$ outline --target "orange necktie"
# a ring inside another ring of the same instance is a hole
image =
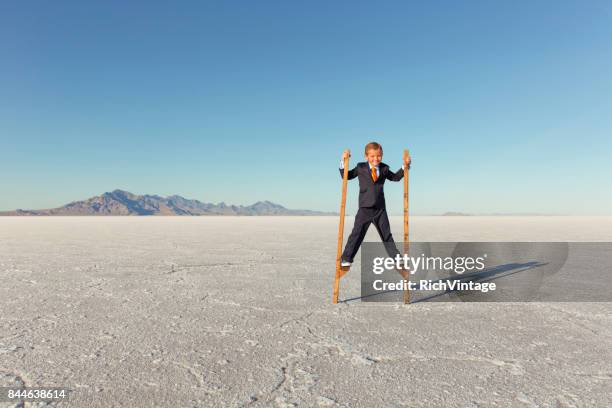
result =
[[[376,172],[376,168],[374,167],[372,167],[371,170],[371,175],[374,182],[376,182],[378,177]]]

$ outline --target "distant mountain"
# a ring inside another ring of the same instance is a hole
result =
[[[218,204],[206,203],[197,200],[187,199],[178,195],[163,197],[156,195],[136,195],[126,191],[117,189],[82,201],[76,201],[57,208],[38,210],[21,210],[0,212],[0,216],[107,216],[142,216],[146,215],[165,216],[172,216],[238,215],[254,216],[267,215],[336,215],[336,213],[289,209],[269,201],[260,201],[248,206],[227,205],[223,202]]]

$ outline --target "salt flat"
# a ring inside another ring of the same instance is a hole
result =
[[[612,407],[612,305],[608,303],[423,303],[409,305],[353,302],[331,305],[338,218],[334,217],[1,217],[0,228],[0,385],[53,386],[74,389],[70,401],[56,406],[87,407],[329,406],[552,407]],[[411,238],[416,241],[612,241],[612,217],[412,217]],[[359,295],[358,263],[342,282],[341,299]],[[401,238],[402,217],[391,218],[395,239]],[[378,241],[373,227],[365,240]],[[347,235],[353,220],[347,217]]]

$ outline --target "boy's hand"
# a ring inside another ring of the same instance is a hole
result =
[[[349,149],[345,149],[343,153],[342,159],[346,159],[350,157],[350,151]]]
[[[406,155],[405,155],[404,159],[404,163],[406,167],[410,166],[411,162],[411,158],[409,154],[408,154]]]

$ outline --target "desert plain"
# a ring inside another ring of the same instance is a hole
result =
[[[0,386],[63,387],[71,390],[68,400],[48,404],[0,402],[0,407],[277,407],[612,407],[612,304],[604,302],[523,302],[477,303],[462,302],[369,303],[358,300],[332,305],[338,217],[278,217],[0,217]],[[612,217],[544,216],[439,217],[417,216],[411,218],[411,239],[418,241],[555,241],[612,242]],[[341,282],[341,300],[360,295],[359,261]],[[401,240],[402,217],[391,217],[395,240]],[[379,240],[373,227],[365,240]],[[350,232],[352,218],[347,216],[346,233]]]

